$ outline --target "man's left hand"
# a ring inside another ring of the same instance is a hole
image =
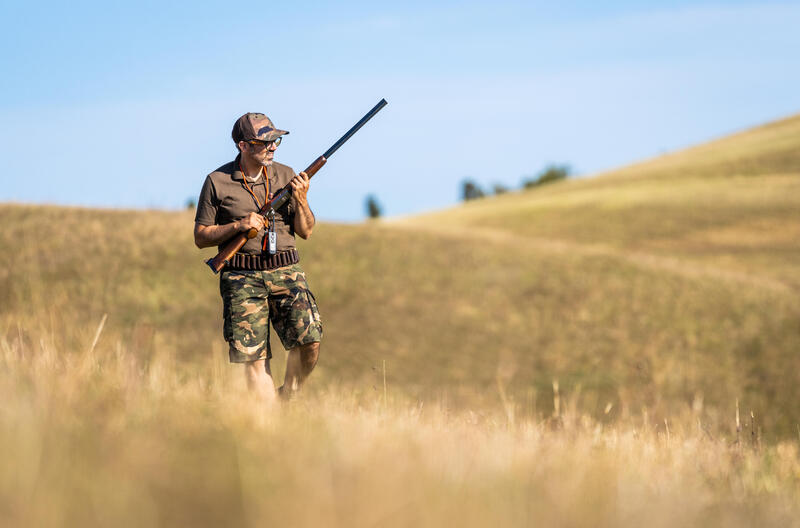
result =
[[[310,185],[309,178],[305,172],[301,172],[290,181],[292,189],[292,197],[297,203],[304,204],[307,202],[307,193]]]

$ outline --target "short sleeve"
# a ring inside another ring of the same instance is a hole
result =
[[[215,225],[219,203],[213,183],[209,175],[205,181],[198,199],[195,222],[202,225]]]

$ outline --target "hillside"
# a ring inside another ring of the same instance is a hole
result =
[[[553,409],[553,381],[558,380],[562,397],[599,419],[640,418],[643,406],[660,419],[697,412],[713,427],[729,431],[736,400],[755,412],[766,433],[777,436],[794,434],[800,415],[800,243],[800,118],[795,118],[599,176],[490,199],[425,216],[365,225],[320,224],[311,240],[300,245],[303,261],[322,309],[326,338],[310,391],[343,386],[366,395],[381,393],[384,360],[388,390],[405,397],[475,410],[513,401],[523,415],[549,415]],[[7,250],[0,259],[0,336],[7,343],[21,343],[35,354],[38,349],[83,350],[90,346],[102,317],[108,315],[96,348],[146,358],[165,356],[196,369],[224,363],[217,281],[202,262],[209,252],[199,252],[191,242],[192,212],[104,211],[38,206],[0,206],[0,241]]]
[[[228,364],[221,329],[218,282],[191,241],[193,212],[123,211],[0,204],[0,446],[0,525],[17,526],[356,526],[720,526],[794,526],[800,516],[800,265],[797,242],[800,238],[800,120],[794,118],[603,175],[467,204],[426,216],[358,225],[321,224],[299,250],[322,312],[325,334],[320,362],[301,398],[271,410],[245,392],[241,369]],[[281,380],[285,358],[275,340],[275,375]]]
[[[702,145],[626,167],[609,173],[467,204],[458,208],[403,220],[407,224],[471,231],[478,228],[495,236],[525,237],[527,243],[547,247],[559,245],[581,252],[598,252],[635,260],[641,258],[673,268],[682,267],[688,272],[704,270],[712,274],[726,274],[781,286],[800,287],[800,136],[800,115]]]

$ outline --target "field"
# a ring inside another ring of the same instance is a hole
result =
[[[242,372],[229,365],[221,333],[218,285],[191,241],[192,212],[118,211],[7,204],[0,206],[0,286],[0,445],[6,454],[0,476],[0,523],[11,526],[261,525],[278,521],[290,526],[525,525],[584,526],[797,526],[800,501],[800,118],[796,117],[602,175],[483,200],[427,215],[356,225],[321,224],[299,250],[323,314],[325,335],[320,362],[303,397],[280,409],[266,409],[244,392]],[[281,379],[284,357],[276,345],[276,376]]]

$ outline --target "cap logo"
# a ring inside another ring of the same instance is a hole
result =
[[[273,131],[274,129],[268,126],[266,126],[261,128],[260,128],[257,133],[258,136],[260,136],[266,133]]]

